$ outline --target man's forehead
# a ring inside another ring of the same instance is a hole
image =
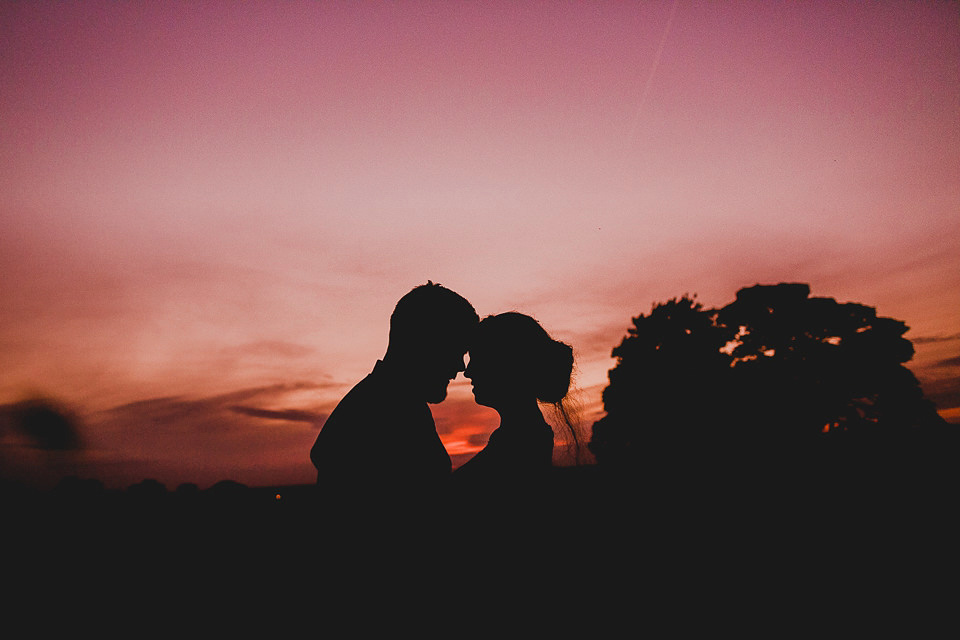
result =
[[[464,323],[441,323],[433,323],[428,331],[439,339],[447,341],[468,341],[472,339],[476,332],[477,325]]]
[[[459,349],[465,352],[471,343],[472,334],[466,332],[447,331],[437,331],[428,333],[424,336],[429,344],[435,345],[438,349],[451,350]]]

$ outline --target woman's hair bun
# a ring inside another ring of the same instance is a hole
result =
[[[551,404],[558,404],[565,398],[570,388],[574,362],[573,350],[570,345],[552,338],[535,318],[518,312],[506,312],[496,315],[488,316],[481,321],[479,331],[484,340],[502,350],[523,374],[524,378],[531,381],[532,389],[538,401]]]
[[[561,402],[569,390],[574,362],[573,350],[571,346],[563,342],[551,339],[546,343],[539,362],[541,369],[537,378],[537,398],[542,402],[554,404]]]

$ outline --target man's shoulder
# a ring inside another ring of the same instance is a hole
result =
[[[324,430],[330,426],[359,419],[368,419],[378,413],[384,412],[387,401],[382,390],[375,379],[371,379],[372,373],[358,382],[344,395],[327,419],[324,425]]]
[[[343,397],[338,404],[338,407],[355,403],[362,403],[369,398],[374,396],[381,395],[383,391],[375,376],[371,373],[366,376],[355,384]]]
[[[432,417],[425,401],[412,398],[399,387],[391,376],[386,375],[379,365],[345,394],[328,418],[324,428],[331,424],[336,430],[351,423],[360,422],[369,427],[373,427],[398,422],[432,422]]]

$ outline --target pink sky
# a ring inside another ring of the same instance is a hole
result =
[[[120,482],[147,472],[171,484],[232,478],[252,483],[311,481],[307,451],[323,416],[385,350],[389,312],[402,293],[431,278],[470,298],[482,315],[515,309],[529,313],[578,350],[586,421],[594,419],[613,349],[634,317],[655,302],[694,291],[707,306],[724,305],[745,285],[807,281],[816,295],[863,303],[909,324],[918,352],[911,366],[949,419],[958,420],[960,287],[960,24],[955,3],[624,3],[115,3],[2,4],[0,17],[0,403],[39,393],[64,402],[81,417],[88,446],[84,460]],[[473,451],[496,423],[494,414],[475,406],[462,379],[434,413],[450,453]]]

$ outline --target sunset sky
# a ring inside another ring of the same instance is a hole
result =
[[[960,12],[949,2],[679,2],[108,3],[1,3],[0,15],[0,404],[42,395],[64,405],[81,424],[84,451],[60,456],[27,451],[13,434],[0,432],[0,456],[10,467],[38,465],[54,475],[70,470],[120,486],[151,476],[169,485],[232,479],[251,484],[312,481],[308,451],[327,412],[385,351],[389,314],[400,295],[429,279],[461,292],[482,315],[515,309],[532,315],[577,350],[583,422],[596,420],[611,353],[634,317],[658,301],[693,292],[707,306],[724,306],[744,285],[807,281],[814,295],[864,303],[908,324],[917,353],[910,365],[948,420],[960,422]],[[480,448],[497,415],[476,405],[462,376],[446,402],[433,408],[441,436],[456,461]]]

